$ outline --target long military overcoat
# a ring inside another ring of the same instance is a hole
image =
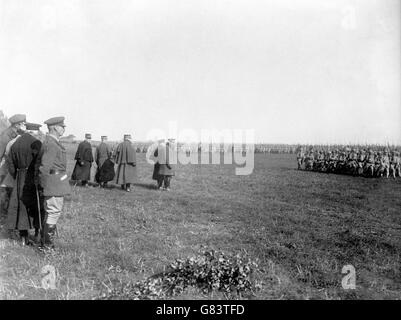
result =
[[[72,180],[78,180],[89,181],[90,179],[91,166],[93,161],[93,157],[91,144],[87,141],[84,141],[79,144],[75,157],[76,163],[72,175]]]
[[[158,173],[159,176],[174,176],[175,174],[176,156],[176,149],[169,143],[164,144],[160,145],[156,151],[155,155],[158,159],[159,164]]]
[[[15,179],[15,184],[11,194],[7,218],[7,229],[28,230],[32,228],[32,219],[34,219],[34,226],[39,227],[38,223],[39,211],[38,195],[36,190],[35,181],[35,162],[41,148],[42,143],[37,139],[28,133],[24,133],[11,147],[8,159],[8,167],[10,175]]]
[[[118,167],[116,175],[116,184],[122,184],[133,183],[137,180],[136,157],[136,150],[133,144],[129,141],[124,141],[118,145],[116,150],[115,157]]]

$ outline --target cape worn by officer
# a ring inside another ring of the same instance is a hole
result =
[[[41,141],[34,137],[31,133],[25,132],[11,147],[8,159],[8,167],[10,174],[15,181],[13,190],[11,195],[7,219],[7,228],[10,230],[19,230],[20,235],[23,245],[29,244],[28,235],[29,229],[35,228],[35,234],[38,235],[39,225],[39,210],[40,204],[38,201],[38,196],[35,181],[36,172],[35,167],[36,160],[42,145]],[[26,130],[38,130],[40,125],[36,124],[26,123]]]
[[[117,162],[118,166],[116,177],[116,184],[120,184],[122,188],[128,192],[130,192],[130,185],[135,182],[137,176],[136,167],[136,154],[135,149],[131,141],[131,135],[127,134],[124,137],[124,141],[118,145],[115,154],[116,164]]]
[[[152,179],[157,181],[157,188],[160,189],[159,185],[159,181],[161,177],[159,175],[160,163],[158,157],[159,159],[159,148],[165,148],[165,139],[159,139],[158,142],[158,144],[153,154],[154,158],[155,156],[155,161],[153,170]]]
[[[39,169],[39,184],[42,189],[45,214],[42,236],[42,249],[50,249],[54,248],[54,240],[56,229],[56,225],[63,209],[64,201],[64,197],[72,192],[68,181],[68,177],[66,172],[67,168],[67,161],[66,150],[58,139],[64,134],[65,130],[64,117],[55,117],[44,122],[48,127],[49,132],[44,141],[38,157]]]
[[[97,147],[95,153],[95,160],[97,167],[97,171],[95,177],[95,181],[100,184],[101,187],[105,187],[108,182],[113,180],[115,176],[114,163],[111,159],[112,154],[111,150],[109,146],[106,142],[107,140],[107,136],[101,136],[101,143]]]
[[[72,176],[72,180],[78,180],[82,181],[82,186],[87,186],[87,182],[90,180],[90,176],[91,168],[93,160],[92,148],[90,142],[91,138],[91,134],[85,134],[85,140],[80,143],[78,147],[77,151],[75,155],[76,164],[73,171]]]
[[[175,175],[175,165],[177,162],[175,143],[175,139],[168,139],[168,141],[166,144],[160,143],[157,149],[154,154],[157,159],[158,167],[154,166],[153,178],[156,178],[158,183],[157,188],[161,189],[163,185],[163,190],[170,191],[170,185],[172,177]]]
[[[8,144],[14,139],[18,137],[19,133],[23,133],[25,130],[26,115],[22,114],[16,114],[9,118],[9,121],[11,125],[0,134],[0,203],[0,209],[3,214],[7,213],[9,201],[11,193],[12,188],[8,185],[3,184],[3,180],[5,179],[8,174],[8,171],[6,157],[6,149]]]

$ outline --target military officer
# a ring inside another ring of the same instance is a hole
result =
[[[99,187],[106,187],[107,183],[108,182],[114,179],[115,174],[114,167],[114,163],[111,161],[112,153],[111,149],[107,143],[107,136],[101,136],[101,143],[97,146],[95,154],[95,160],[97,167],[97,171],[95,177],[96,182],[99,183]]]
[[[365,168],[364,168],[367,173],[371,176],[373,176],[375,171],[375,154],[372,149],[369,149],[367,156],[365,158]]]
[[[163,177],[159,175],[160,163],[158,159],[159,158],[159,149],[163,148],[164,151],[165,149],[165,139],[160,139],[159,138],[157,147],[154,152],[153,155],[156,159],[153,170],[152,179],[155,180],[156,180],[157,185],[157,189],[161,190],[160,189],[164,179]],[[162,149],[160,152],[163,152]]]
[[[381,177],[383,175],[387,178],[389,178],[390,164],[390,159],[388,150],[385,150],[382,155],[380,161],[380,166],[379,173]]]
[[[3,181],[8,174],[6,159],[5,155],[7,146],[10,141],[18,137],[18,135],[22,133],[26,130],[25,125],[26,119],[26,115],[22,114],[16,114],[9,118],[9,121],[11,125],[0,134],[0,190],[1,211],[2,211],[4,215],[7,211],[9,201],[12,189],[7,185],[3,185]]]
[[[346,159],[346,168],[348,173],[355,174],[357,173],[358,164],[357,163],[357,159],[358,155],[356,150],[353,148],[352,148]]]
[[[116,184],[120,184],[122,189],[128,192],[132,191],[131,190],[131,185],[135,182],[137,178],[136,159],[136,149],[131,140],[132,138],[130,134],[124,134],[124,141],[118,145],[115,154],[115,158],[118,165],[116,176]]]
[[[400,166],[401,161],[399,152],[395,150],[394,152],[393,150],[390,160],[390,171],[392,175],[393,178],[395,179],[398,174],[399,178],[401,176],[400,169],[401,169]]]
[[[302,169],[302,165],[304,161],[305,156],[304,151],[302,147],[300,147],[297,154],[298,170],[301,170]]]
[[[44,141],[38,156],[39,172],[39,183],[42,190],[45,215],[42,236],[42,249],[46,250],[54,248],[54,239],[56,231],[56,226],[63,209],[64,201],[64,196],[70,194],[70,187],[67,174],[67,158],[65,149],[59,140],[65,131],[64,117],[57,117],[48,119],[44,122],[47,126],[49,132]]]
[[[42,143],[29,132],[26,132],[12,145],[8,159],[8,170],[15,181],[13,190],[11,195],[7,220],[7,228],[10,230],[18,230],[23,245],[29,244],[28,235],[29,229],[35,228],[35,235],[38,236],[38,231],[40,228],[40,204],[38,201],[38,196],[35,184],[35,168],[36,158],[41,148]],[[38,130],[41,125],[28,123],[26,125],[27,130]]]
[[[158,170],[158,190],[163,186],[163,190],[169,191],[170,189],[171,177],[175,175],[175,171],[174,166],[177,162],[176,153],[175,139],[170,138],[164,147],[158,148],[159,153],[158,154],[159,167]]]
[[[358,174],[361,175],[363,174],[364,168],[363,170],[364,164],[366,157],[365,149],[361,149],[363,150],[360,150],[357,156],[358,168]]]
[[[80,143],[76,152],[75,156],[76,164],[73,171],[72,176],[72,180],[81,180],[82,186],[87,187],[90,179],[91,168],[93,160],[92,148],[90,142],[91,138],[91,134],[86,133],[85,136],[85,140]]]

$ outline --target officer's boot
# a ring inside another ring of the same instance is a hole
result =
[[[157,183],[158,181],[157,189],[160,190],[163,184],[164,178],[163,176],[159,176],[158,179]]]
[[[54,242],[56,227],[56,225],[51,225],[46,223],[44,226],[43,230],[42,241],[42,248],[46,250],[50,250],[54,249]]]
[[[35,241],[36,243],[40,243],[41,237],[39,230],[39,228],[35,228],[35,235],[34,233]]]
[[[171,177],[169,176],[165,176],[164,181],[164,188],[166,191],[170,191],[170,183]]]
[[[19,233],[21,244],[23,246],[27,245],[29,244],[28,235],[28,231],[26,230],[20,230]]]

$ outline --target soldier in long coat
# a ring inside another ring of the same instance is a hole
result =
[[[97,146],[95,154],[95,161],[97,166],[97,170],[95,180],[99,183],[100,187],[106,187],[108,181],[112,181],[115,176],[114,166],[114,162],[111,160],[112,154],[111,150],[109,146],[106,142],[107,140],[107,136],[102,136],[101,139],[102,142]]]
[[[7,144],[6,149],[4,155],[4,161],[5,159],[4,168],[8,169],[7,170],[7,173],[5,177],[2,182],[1,187],[3,188],[10,189],[10,195],[15,183],[15,180],[10,173],[8,168],[9,164],[9,157],[11,148],[16,141],[21,137],[21,134],[19,134]]]
[[[0,134],[0,190],[0,208],[3,214],[6,214],[12,189],[10,186],[2,184],[4,180],[8,174],[8,170],[7,166],[6,155],[5,156],[7,146],[11,140],[15,139],[19,134],[24,132],[25,130],[26,115],[20,114],[16,114],[9,118],[9,121],[11,125]]]
[[[56,232],[56,226],[63,209],[64,201],[64,197],[72,192],[71,191],[66,171],[67,169],[67,161],[66,150],[59,140],[65,131],[64,117],[55,117],[45,121],[49,129],[49,133],[46,137],[43,143],[37,159],[37,165],[39,168],[39,184],[43,199],[45,215],[42,233],[42,248],[46,251],[54,248],[54,239]]]
[[[304,161],[305,156],[304,151],[302,147],[299,147],[299,149],[297,153],[297,160],[298,166],[298,170],[301,170],[302,169],[302,165]]]
[[[163,185],[163,190],[169,191],[170,189],[171,178],[175,175],[175,165],[177,161],[176,156],[176,151],[174,141],[174,139],[169,139],[166,144],[160,144],[155,153],[155,157],[157,157],[159,165],[157,173],[158,189],[161,189]]]
[[[136,167],[136,155],[135,148],[131,141],[131,135],[126,134],[124,137],[124,141],[118,145],[115,152],[115,156],[116,162],[118,166],[116,177],[116,184],[120,184],[123,190],[130,192],[130,188],[131,184],[135,182],[137,176]]]
[[[163,139],[159,139],[158,142],[158,144],[153,154],[156,160],[155,159],[154,165],[152,177],[153,180],[156,180],[158,190],[159,188],[160,190],[159,183],[161,177],[159,174],[160,164],[158,160],[159,156],[158,157],[159,150],[157,149],[161,148],[165,148],[165,140]]]
[[[79,180],[82,182],[82,186],[86,187],[88,182],[90,179],[91,168],[93,160],[92,148],[90,142],[91,134],[85,134],[85,140],[80,143],[76,152],[74,160],[77,160],[72,174],[72,180]]]
[[[37,237],[40,224],[39,219],[40,206],[39,199],[35,182],[36,173],[35,168],[36,159],[41,148],[42,143],[30,133],[26,132],[12,145],[8,159],[8,169],[11,175],[16,180],[11,195],[7,220],[7,228],[10,230],[19,230],[19,232],[23,245],[29,244],[28,235],[29,229],[35,228]],[[38,130],[41,125],[33,124],[26,124],[27,130]]]

